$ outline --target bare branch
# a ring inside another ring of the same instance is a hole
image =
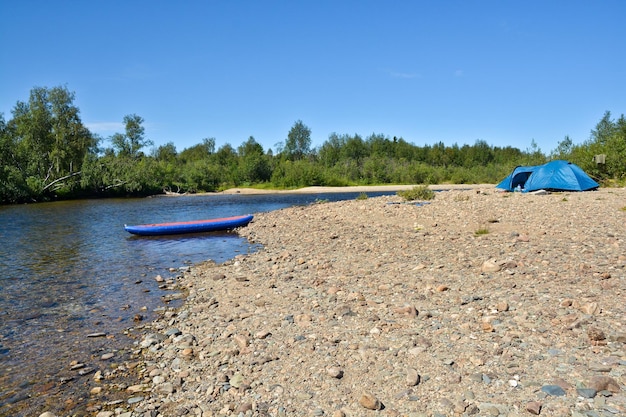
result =
[[[83,172],[81,171],[77,171],[79,172],[72,173],[68,175],[57,179],[51,182],[45,186],[42,190],[43,191],[47,190],[49,188],[53,185],[61,181],[65,180],[74,176],[79,175]]]

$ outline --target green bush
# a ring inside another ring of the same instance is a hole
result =
[[[426,185],[419,185],[421,186],[416,186],[409,190],[399,191],[396,194],[408,201],[421,200],[431,200],[435,198],[435,192]]]

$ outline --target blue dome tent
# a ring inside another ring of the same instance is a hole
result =
[[[543,165],[535,166],[518,166],[503,180],[495,187],[509,191],[519,190],[526,192],[539,190],[562,191],[585,191],[597,189],[600,185],[589,177],[581,168],[574,164],[563,160],[555,160]]]

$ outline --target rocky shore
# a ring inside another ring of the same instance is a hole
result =
[[[538,195],[498,192],[493,187],[439,192],[433,201],[418,204],[393,196],[312,205],[256,214],[253,223],[238,232],[264,249],[219,265],[208,262],[188,270],[177,283],[188,295],[183,308],[169,310],[159,320],[146,326],[137,343],[137,383],[127,387],[128,401],[93,408],[96,416],[398,416],[626,416],[626,189],[604,189],[594,192]]]

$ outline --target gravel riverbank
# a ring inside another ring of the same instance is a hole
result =
[[[137,345],[138,359],[133,366],[140,379],[127,389],[128,402],[94,408],[94,415],[159,416],[509,416],[626,416],[626,189],[604,189],[594,192],[539,195],[497,192],[493,187],[440,192],[427,204],[405,203],[397,195],[290,208],[256,215],[252,223],[238,232],[264,249],[219,265],[208,262],[185,272],[178,284],[186,289],[187,301],[181,309],[167,311],[162,318],[144,328]]]

